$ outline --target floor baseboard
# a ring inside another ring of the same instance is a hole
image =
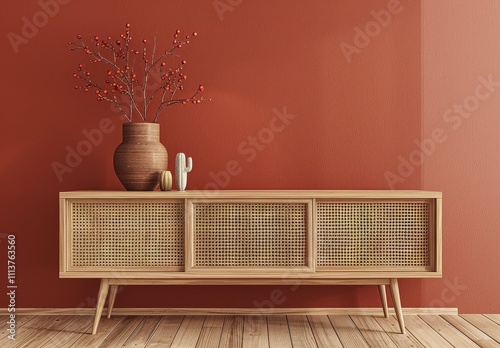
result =
[[[383,308],[113,308],[113,316],[144,315],[375,315],[383,315]],[[22,315],[95,315],[95,309],[91,308],[16,308],[15,313],[9,313],[6,307],[0,310],[0,315],[7,315],[11,314]],[[403,315],[458,315],[458,308],[403,308]],[[388,314],[395,315],[394,309],[390,308]],[[107,313],[105,309],[103,313]]]

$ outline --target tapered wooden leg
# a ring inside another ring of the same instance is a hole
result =
[[[118,285],[112,285],[111,284],[110,289],[108,304],[108,309],[107,318],[110,318],[116,297],[118,289]]]
[[[100,287],[98,295],[96,310],[94,322],[93,327],[92,334],[96,334],[96,333],[102,313],[107,296],[109,287],[109,280],[107,279],[101,279]]]
[[[390,287],[391,295],[395,309],[396,314],[400,327],[401,333],[404,334],[406,333],[405,329],[403,316],[400,298],[399,289],[397,279],[390,279]]]
[[[385,318],[388,318],[388,306],[387,301],[386,290],[385,285],[378,285],[379,289],[379,294],[381,299],[384,315]]]

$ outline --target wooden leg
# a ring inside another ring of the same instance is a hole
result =
[[[384,315],[385,318],[388,318],[388,306],[387,301],[386,290],[385,285],[378,285],[379,289],[379,294],[381,299]]]
[[[107,318],[110,318],[116,297],[118,289],[118,285],[112,285],[111,284],[110,289],[108,304],[108,309]]]
[[[404,334],[406,333],[405,329],[403,316],[400,298],[399,289],[397,279],[390,279],[390,287],[391,295],[395,309],[396,314],[400,327],[401,333]]]
[[[95,317],[93,327],[92,334],[96,334],[96,333],[102,313],[107,296],[109,287],[109,280],[107,279],[101,279],[100,289],[99,290],[96,309]]]

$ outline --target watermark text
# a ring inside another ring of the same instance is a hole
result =
[[[16,239],[15,235],[10,234],[7,238],[7,295],[9,299],[9,303],[7,308],[9,315],[7,323],[8,338],[12,340],[16,340],[16,317],[15,313],[16,309],[16,291],[17,287],[16,282]]]
[[[59,13],[60,5],[64,5],[70,2],[72,0],[39,0],[38,3],[40,10],[36,12],[29,18],[24,15],[21,19],[21,26],[20,33],[10,32],[6,35],[16,55],[20,50],[20,46],[28,44],[30,39],[32,39],[38,34],[39,30],[47,25],[50,19],[54,17]]]

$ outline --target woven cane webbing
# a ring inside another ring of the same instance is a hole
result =
[[[307,204],[303,203],[195,203],[193,207],[194,215],[194,230],[193,234],[194,254],[194,267],[257,267],[261,268],[272,267],[304,267],[307,263]]]
[[[335,267],[358,266],[392,266],[396,267],[417,266],[429,266],[430,262],[429,255],[430,206],[428,202],[317,202],[317,266]]]
[[[86,202],[74,202],[71,206],[71,214],[70,227],[72,244],[71,265],[75,267],[157,267],[184,266],[184,202],[180,202],[140,203],[130,203],[108,202],[104,203]]]

